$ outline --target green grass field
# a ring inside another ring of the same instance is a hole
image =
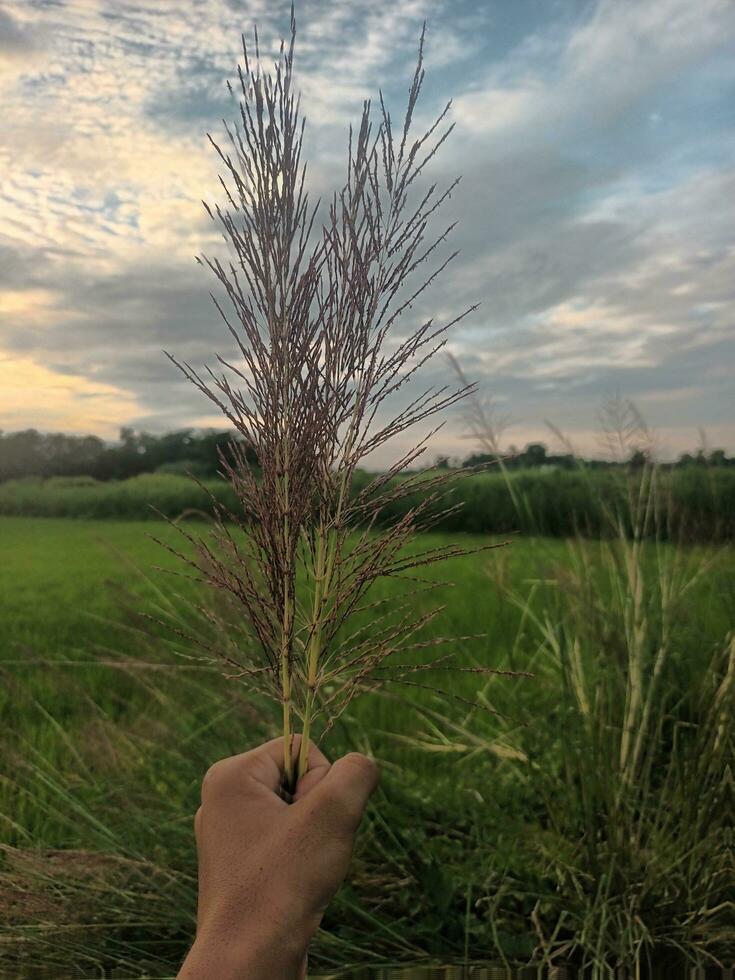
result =
[[[717,889],[708,894],[703,878],[717,860],[717,846],[687,809],[686,796],[720,792],[710,770],[700,776],[692,767],[709,735],[708,706],[726,674],[727,639],[735,619],[735,555],[724,549],[673,605],[661,603],[663,568],[675,568],[674,588],[709,552],[650,545],[641,557],[647,659],[664,635],[668,653],[657,686],[645,788],[628,813],[612,802],[618,742],[609,740],[623,679],[624,613],[605,565],[612,546],[593,542],[585,546],[586,574],[573,584],[580,557],[564,540],[518,538],[506,548],[450,562],[436,574],[453,582],[431,595],[447,607],[431,629],[437,634],[486,636],[449,644],[457,663],[534,672],[532,679],[440,674],[431,677],[436,686],[472,700],[480,692],[480,707],[418,687],[397,687],[366,696],[330,735],[323,748],[333,757],[353,747],[376,754],[384,774],[360,837],[351,878],[332,907],[313,957],[324,968],[427,957],[520,963],[573,953],[582,964],[597,970],[640,940],[626,912],[632,902],[645,934],[644,955],[666,956],[679,945],[692,963],[704,962],[718,951]],[[0,975],[61,976],[72,962],[80,976],[172,976],[192,936],[196,900],[192,822],[202,775],[212,762],[278,733],[274,711],[203,663],[182,659],[160,628],[140,620],[136,613],[184,610],[195,586],[153,567],[178,568],[177,560],[146,535],[176,542],[176,531],[162,523],[0,518],[1,729],[0,836],[7,846],[0,867]],[[652,660],[644,659],[646,677],[652,677]],[[678,807],[677,825],[666,814]]]

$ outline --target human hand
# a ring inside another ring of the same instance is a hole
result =
[[[202,786],[202,803],[194,819],[199,868],[199,892],[196,939],[178,975],[178,980],[240,980],[297,980],[305,975],[308,944],[317,929],[325,909],[346,875],[356,832],[368,799],[380,778],[376,765],[365,756],[353,752],[331,764],[315,746],[309,746],[309,768],[298,784],[291,805],[280,796],[284,766],[282,737],[248,752],[218,761],[207,771]],[[293,753],[298,754],[300,736],[294,736]]]

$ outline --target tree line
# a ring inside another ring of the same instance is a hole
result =
[[[188,428],[158,435],[123,427],[118,442],[111,445],[95,435],[81,436],[58,433],[43,433],[33,429],[9,433],[0,432],[0,481],[29,477],[88,476],[101,481],[118,480],[152,472],[191,473],[201,478],[214,477],[220,468],[220,452],[227,453],[233,438],[232,431],[203,430]],[[573,470],[581,461],[572,454],[552,455],[543,443],[530,443],[522,451],[512,447],[503,458],[505,468],[515,470],[546,468]],[[735,467],[735,457],[728,457],[723,449],[701,450],[693,454],[685,453],[670,467],[681,468],[704,466]],[[465,459],[462,465],[478,465],[494,461],[495,457],[476,452]],[[643,466],[646,460],[645,453],[637,449],[624,464],[631,468]],[[620,464],[599,460],[586,460],[585,465],[592,468],[609,468]],[[443,456],[437,458],[435,465],[441,468],[452,465],[452,461]],[[246,455],[252,464],[257,465],[257,456],[251,448],[246,448]]]
[[[41,433],[34,429],[11,433],[0,432],[0,481],[28,477],[89,476],[101,481],[118,480],[152,472],[191,473],[201,478],[213,477],[220,468],[220,451],[227,455],[233,439],[233,432],[189,428],[158,435],[123,427],[117,444],[110,444],[96,436],[78,436],[59,433]],[[251,463],[258,463],[254,453],[246,447],[246,455]]]
[[[634,449],[627,460],[617,461],[598,459],[583,459],[570,453],[560,454],[550,453],[544,443],[529,443],[522,451],[512,446],[500,456],[506,470],[522,470],[542,468],[574,471],[582,461],[588,469],[609,469],[623,466],[628,469],[641,469],[650,458],[644,449]],[[714,449],[710,451],[700,449],[695,453],[684,453],[674,462],[661,464],[668,469],[675,469],[693,467],[712,467],[735,466],[735,457],[728,457],[724,449]],[[474,453],[461,462],[461,466],[479,466],[496,461],[498,457],[492,454],[482,453]],[[436,459],[436,466],[442,468],[453,466],[449,457],[441,456]]]

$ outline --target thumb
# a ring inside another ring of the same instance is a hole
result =
[[[310,792],[308,797],[321,813],[323,817],[327,817],[337,831],[354,833],[358,827],[369,798],[377,786],[379,779],[379,770],[374,761],[359,753],[349,753],[332,764],[330,769]]]

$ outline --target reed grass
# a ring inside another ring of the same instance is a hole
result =
[[[292,78],[296,27],[292,6],[290,38],[272,72],[263,72],[256,28],[254,62],[243,37],[244,67],[239,68],[239,114],[233,126],[225,123],[226,149],[209,137],[224,169],[225,204],[205,207],[230,248],[233,262],[203,258],[225,293],[231,310],[213,299],[237,349],[238,362],[218,356],[218,369],[200,372],[171,356],[187,378],[220,409],[242,438],[221,461],[223,474],[240,505],[234,511],[215,501],[214,542],[196,541],[195,574],[236,600],[242,619],[240,656],[224,658],[234,675],[282,703],[287,783],[291,789],[305,770],[309,743],[317,722],[327,731],[359,692],[385,684],[391,654],[427,645],[417,637],[438,612],[413,613],[423,568],[464,552],[459,543],[406,551],[413,537],[453,510],[444,495],[463,472],[416,473],[440,414],[466,396],[473,386],[415,388],[423,367],[445,345],[448,331],[476,308],[472,306],[446,323],[415,322],[410,310],[458,253],[441,253],[455,224],[432,232],[433,219],[457,185],[459,177],[442,191],[421,185],[424,173],[454,126],[446,124],[449,102],[426,132],[414,138],[411,126],[423,83],[424,26],[402,128],[396,131],[381,92],[379,124],[374,132],[367,100],[356,133],[350,127],[346,184],[333,197],[320,232],[305,187],[306,164],[301,162],[304,127]],[[391,617],[381,608],[381,626],[340,641],[339,633],[354,614],[371,606],[370,587],[384,577],[408,584]],[[372,453],[425,423],[434,426],[382,473],[353,493],[359,465]],[[385,509],[421,489],[421,498],[391,523],[378,522]],[[291,761],[290,746],[296,724],[303,734],[299,759]],[[256,474],[240,446],[249,445],[260,463]],[[393,678],[409,683],[399,665]]]

